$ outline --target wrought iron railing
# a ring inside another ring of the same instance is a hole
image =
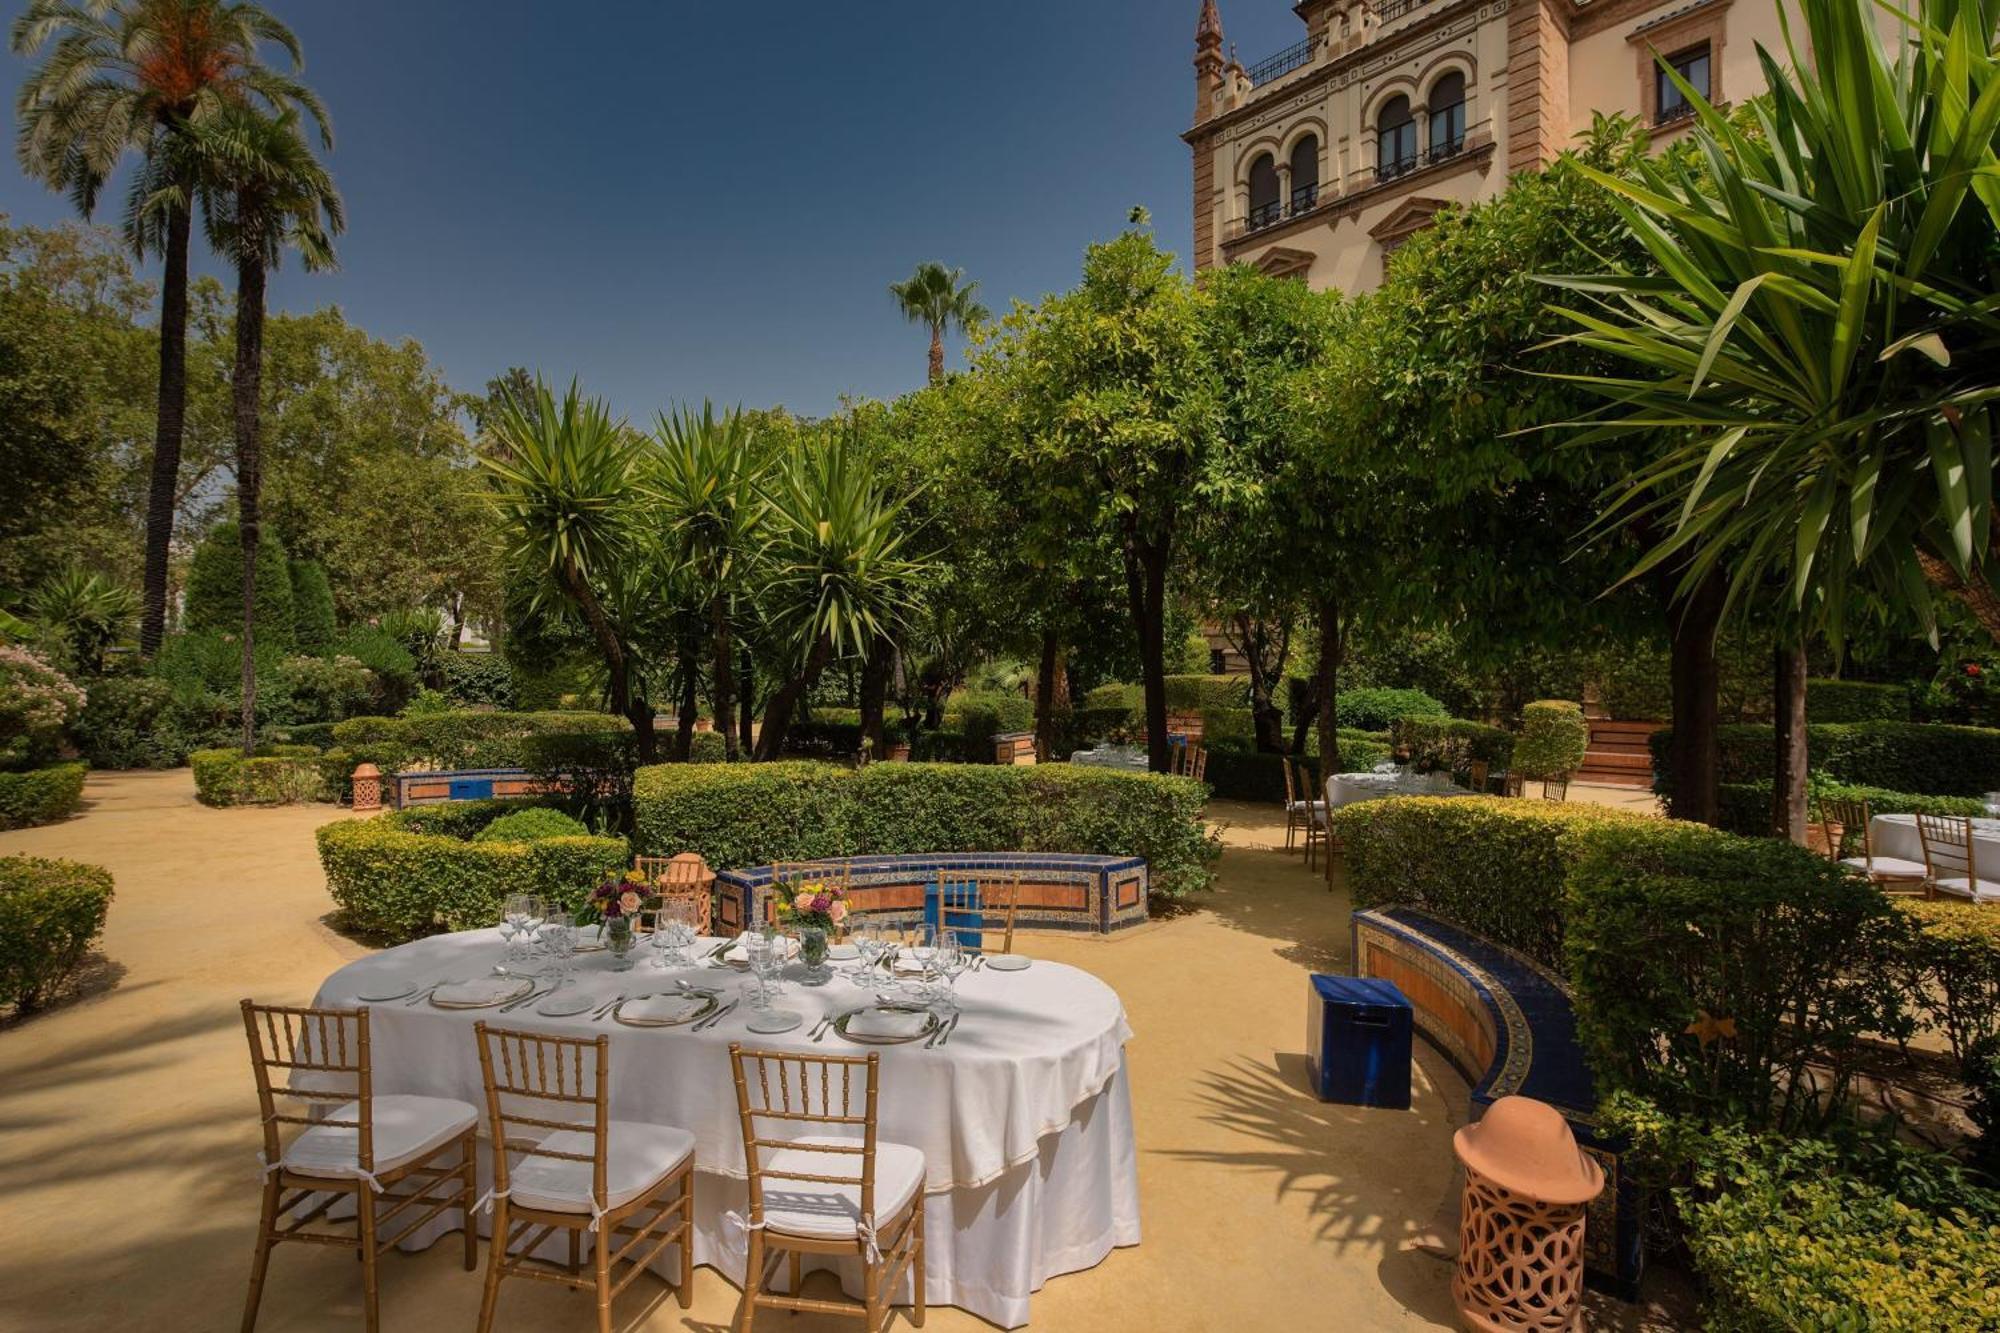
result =
[[[1259,63],[1248,70],[1247,75],[1252,87],[1261,86],[1310,63],[1313,49],[1311,40],[1307,39]]]
[[[1283,205],[1281,201],[1272,202],[1254,207],[1250,210],[1247,221],[1248,229],[1254,231],[1270,226],[1283,219],[1284,215]]]
[[[1295,186],[1291,193],[1290,211],[1292,215],[1298,215],[1310,211],[1317,206],[1319,195],[1319,185],[1315,182]]]
[[[1377,165],[1375,179],[1379,182],[1386,182],[1412,173],[1422,168],[1460,156],[1465,150],[1465,136],[1461,134],[1452,139],[1435,144],[1419,152],[1384,161]]]
[[[1382,24],[1388,24],[1415,10],[1422,8],[1437,0],[1383,0],[1375,8],[1376,18]]]

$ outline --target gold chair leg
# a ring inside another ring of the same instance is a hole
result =
[[[242,1333],[253,1333],[258,1313],[277,1221],[277,1209],[282,1192],[274,1173],[265,1178],[261,1208],[259,1229],[241,1328]]]
[[[756,1300],[762,1289],[762,1279],[764,1264],[764,1247],[761,1231],[752,1231],[749,1240],[741,1310],[737,1328],[739,1333],[752,1333],[755,1318]]]
[[[864,1287],[863,1299],[864,1311],[864,1330],[868,1333],[875,1333],[886,1324],[886,1305],[882,1285],[882,1278],[886,1264],[870,1264],[864,1255],[863,1259]]]
[[[478,1264],[478,1242],[475,1213],[475,1204],[478,1197],[476,1166],[476,1131],[468,1131],[461,1144],[461,1211],[464,1228],[464,1271],[476,1272]]]
[[[496,1201],[493,1230],[488,1249],[488,1262],[481,1308],[476,1333],[489,1333],[495,1315],[499,1288],[503,1274],[502,1267],[505,1260],[510,1226],[508,1202],[504,1197]]]
[[[914,1219],[915,1235],[912,1268],[914,1288],[914,1310],[912,1322],[917,1327],[923,1327],[926,1312],[925,1209],[924,1195],[920,1184],[917,1194]]]
[[[597,1322],[599,1333],[612,1333],[611,1305],[610,1244],[610,1229],[608,1225],[601,1225],[593,1240],[593,1258],[596,1288],[597,1308]]]
[[[367,1333],[379,1333],[378,1257],[376,1243],[375,1195],[364,1180],[356,1192],[361,1254],[363,1268],[364,1324]]]
[[[796,1296],[800,1294],[802,1261],[799,1251],[791,1251],[789,1255],[788,1270],[788,1282],[790,1295]]]
[[[693,1186],[694,1180],[692,1164],[683,1173],[680,1189],[680,1262],[676,1293],[680,1309],[689,1309],[692,1303],[692,1238]]]

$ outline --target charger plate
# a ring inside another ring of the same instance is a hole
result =
[[[922,1007],[890,1004],[868,1006],[841,1014],[832,1023],[833,1030],[845,1040],[856,1044],[873,1045],[903,1044],[928,1037],[939,1025],[938,1015]],[[919,1017],[919,1021],[909,1033],[854,1031],[855,1020],[871,1012]]]

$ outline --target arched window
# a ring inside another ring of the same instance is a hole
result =
[[[1408,97],[1397,96],[1384,105],[1378,117],[1378,178],[1387,180],[1413,170],[1417,163],[1417,130]]]
[[[1462,150],[1465,134],[1465,78],[1460,72],[1450,72],[1440,78],[1433,87],[1430,95],[1428,125],[1429,152],[1433,159],[1449,157]]]
[[[1294,145],[1290,158],[1291,192],[1290,207],[1293,214],[1309,212],[1318,203],[1319,181],[1319,145],[1315,135],[1305,135]]]
[[[1268,153],[1259,155],[1252,163],[1249,174],[1250,202],[1248,225],[1253,230],[1273,224],[1282,217],[1282,205],[1279,195],[1279,180],[1273,157]]]

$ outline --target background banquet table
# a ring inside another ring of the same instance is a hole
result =
[[[1435,796],[1446,797],[1475,795],[1471,791],[1451,785],[1449,778],[1442,775],[1408,775],[1397,772],[1371,772],[1333,774],[1325,782],[1325,794],[1329,808],[1339,808],[1346,805],[1394,796]]]
[[[398,1000],[368,1006],[376,1091],[456,1097],[484,1107],[473,1023],[610,1039],[611,1116],[683,1127],[696,1136],[696,1260],[742,1280],[745,1234],[725,1216],[747,1213],[743,1149],[728,1056],[729,1045],[830,1054],[881,1053],[880,1137],[922,1149],[927,1163],[927,1301],[958,1306],[1006,1328],[1027,1323],[1031,1293],[1050,1277],[1096,1265],[1114,1247],[1139,1243],[1137,1164],[1123,1046],[1131,1033],[1117,994],[1081,970],[1040,960],[1022,972],[968,971],[957,984],[963,1018],[946,1045],[855,1046],[832,1034],[816,1044],[810,1036],[820,1016],[862,1006],[869,997],[841,976],[817,989],[789,982],[778,1004],[806,1015],[799,1028],[776,1036],[749,1033],[749,978],[727,968],[660,970],[646,950],[632,971],[613,973],[604,952],[578,954],[574,991],[592,998],[671,991],[677,978],[743,996],[737,1010],[707,1029],[627,1027],[608,1018],[539,1016],[534,1003],[515,1010],[447,1010]],[[323,982],[315,1003],[343,1007],[394,985],[487,976],[502,959],[500,935],[491,929],[436,937],[379,953],[345,966]],[[858,1264],[828,1260],[851,1293],[861,1290]],[[428,1244],[448,1228],[441,1222],[411,1238],[412,1247]],[[482,1139],[482,1189],[490,1185],[490,1149]],[[669,1249],[655,1264],[669,1276],[678,1257]]]
[[[1926,860],[1915,814],[1877,814],[1869,819],[1870,843],[1874,856],[1899,858],[1922,864]],[[1990,879],[2000,877],[2000,820],[1975,817],[1972,821],[1975,861],[1981,878]],[[1860,855],[1858,847],[1853,849],[1853,855]]]

